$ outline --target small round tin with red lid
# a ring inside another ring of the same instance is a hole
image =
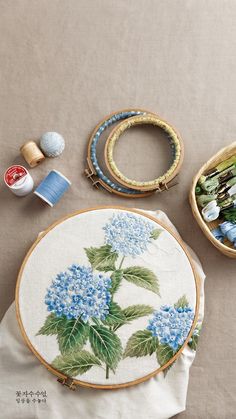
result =
[[[5,183],[7,186],[15,195],[20,196],[24,196],[31,192],[33,188],[34,184],[33,180],[26,168],[20,165],[14,165],[10,167],[5,171],[4,175],[4,179]]]

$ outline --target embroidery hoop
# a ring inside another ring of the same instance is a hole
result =
[[[179,357],[191,338],[194,329],[197,323],[198,319],[200,299],[200,280],[197,271],[194,266],[190,255],[184,243],[164,224],[149,214],[135,209],[130,209],[118,206],[100,206],[83,210],[77,211],[60,219],[47,228],[37,239],[33,244],[26,255],[21,266],[17,279],[15,296],[16,302],[16,312],[17,318],[21,332],[26,343],[29,348],[33,353],[46,368],[57,377],[59,382],[73,390],[75,389],[77,385],[88,388],[103,389],[118,389],[132,386],[143,382],[154,376],[165,369],[175,361]],[[21,280],[25,266],[32,252],[45,236],[58,225],[71,218],[81,214],[88,213],[95,210],[103,210],[105,209],[118,209],[141,215],[155,222],[159,226],[163,227],[179,244],[182,248],[190,264],[195,283],[196,299],[194,318],[192,325],[187,338],[181,347],[168,362],[151,373],[145,376],[126,383],[110,385],[103,385],[90,383],[72,378],[65,375],[51,366],[39,353],[32,344],[24,328],[21,316],[19,302],[19,293],[21,284]]]
[[[153,191],[157,190],[160,191],[169,189],[168,184],[176,177],[180,170],[183,161],[184,153],[184,148],[182,140],[180,136],[172,126],[155,114],[144,114],[142,115],[137,115],[119,123],[119,125],[113,129],[106,142],[104,152],[106,165],[111,175],[122,185],[141,191]],[[158,127],[165,131],[168,135],[171,147],[173,157],[171,165],[167,171],[167,172],[157,178],[150,181],[144,181],[142,182],[131,179],[125,176],[118,168],[114,160],[113,154],[115,145],[120,136],[128,129],[134,126],[145,124],[150,124]]]
[[[85,174],[87,178],[91,181],[93,186],[97,188],[101,188],[106,190],[111,193],[115,193],[116,195],[128,198],[141,198],[146,197],[152,195],[155,191],[140,191],[133,188],[128,187],[117,184],[113,181],[107,178],[108,177],[104,174],[99,165],[96,154],[96,145],[103,131],[109,126],[121,119],[131,118],[133,116],[137,114],[153,114],[153,113],[143,109],[135,108],[133,109],[126,109],[119,111],[113,113],[107,116],[97,124],[90,137],[88,144],[88,149],[87,162],[88,168],[85,169]],[[93,144],[95,144],[94,156],[92,155],[93,151]],[[118,120],[117,115],[122,115]]]

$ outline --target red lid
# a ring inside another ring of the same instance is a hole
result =
[[[14,185],[14,184],[27,175],[28,172],[27,171],[23,166],[19,165],[12,165],[14,166],[10,166],[6,171],[4,175],[4,180],[7,185],[10,186]]]

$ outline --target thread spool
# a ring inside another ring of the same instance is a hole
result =
[[[28,194],[32,191],[34,184],[34,182],[31,176],[25,167],[20,165],[13,165],[8,168],[4,174],[4,181],[6,185],[15,195],[20,196],[24,196]]]
[[[217,204],[216,200],[214,200],[210,202],[202,209],[202,214],[204,219],[206,222],[210,222],[216,220],[219,216],[220,212],[220,208]]]
[[[236,193],[236,184],[234,184],[228,191],[229,196],[234,196]]]
[[[70,187],[71,183],[65,176],[58,171],[56,170],[52,170],[43,180],[38,186],[35,190],[34,193],[35,194],[41,199],[45,202],[52,207],[57,203],[69,187]]]
[[[227,237],[228,239],[231,243],[236,244],[236,225],[234,225],[227,233]]]
[[[226,236],[229,231],[235,226],[235,224],[231,222],[226,221],[222,223],[219,226],[224,236]]]
[[[198,195],[197,198],[198,205],[203,208],[210,202],[217,199],[217,194],[206,195],[202,194],[203,195]]]
[[[20,151],[22,155],[31,168],[36,166],[46,158],[40,149],[34,141],[30,141],[21,146]]]
[[[217,228],[212,230],[211,232],[215,238],[221,242],[222,244],[224,241],[224,235],[219,227]]]
[[[226,221],[219,225],[219,226],[222,232],[222,233],[234,246],[236,249],[236,224],[228,221]]]

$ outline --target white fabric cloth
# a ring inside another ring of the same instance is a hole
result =
[[[138,385],[126,389],[116,390],[101,390],[87,389],[80,387],[74,392],[59,384],[56,379],[36,358],[24,343],[16,318],[14,302],[5,315],[0,327],[0,367],[1,381],[0,404],[4,419],[31,419],[35,418],[62,419],[68,418],[73,419],[77,418],[86,419],[129,419],[134,417],[138,419],[167,419],[184,410],[186,402],[189,374],[189,370],[196,353],[187,346],[174,365],[169,371],[166,377],[161,373],[147,381]],[[29,402],[16,402],[16,391],[23,392],[27,390],[28,392],[47,391],[47,403]],[[189,249],[193,258],[195,266],[201,279],[201,295],[199,320],[200,324],[203,320],[204,308],[204,281],[205,277],[199,261],[193,251]],[[159,211],[149,213],[165,223],[177,233],[176,229],[165,214]]]

